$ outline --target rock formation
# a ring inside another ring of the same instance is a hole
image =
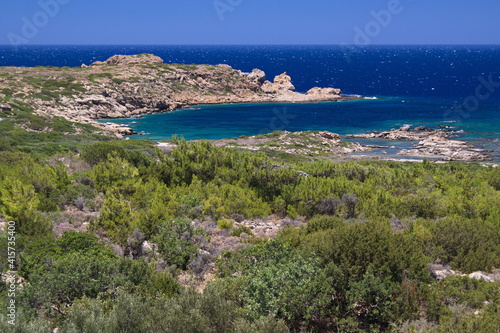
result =
[[[369,150],[369,148],[365,147],[358,143],[344,141],[339,134],[326,131],[318,132],[307,131],[301,132],[294,132],[282,131],[269,134],[248,137],[228,140],[222,140],[214,141],[213,144],[219,146],[230,146],[252,150],[260,150],[264,149],[278,151],[291,154],[306,156],[343,156],[350,153]]]
[[[97,61],[89,66],[62,69],[51,67],[19,68],[13,67],[0,67],[0,97],[12,97],[31,106],[36,114],[47,117],[60,116],[72,121],[83,123],[89,123],[114,133],[129,134],[130,130],[120,126],[97,123],[96,119],[121,118],[160,112],[168,112],[181,107],[199,104],[296,102],[336,101],[356,98],[340,95],[340,90],[331,88],[314,88],[306,94],[296,92],[291,79],[286,73],[276,76],[273,83],[266,81],[266,73],[256,68],[250,73],[244,73],[227,65],[199,65],[167,64],[159,57],[149,54],[138,55],[116,55],[103,62]],[[2,110],[8,110],[13,106],[5,103],[1,105]],[[5,95],[13,89],[10,96]]]
[[[253,69],[251,73],[243,73],[242,71],[242,76],[247,78],[250,82],[260,85],[261,85],[265,82],[267,78],[265,72],[259,69]]]
[[[366,134],[352,135],[347,135],[346,138],[380,138],[390,140],[403,140],[416,141],[413,149],[403,149],[397,154],[402,155],[432,157],[439,157],[445,161],[484,161],[492,159],[488,151],[480,149],[476,149],[468,142],[450,139],[452,133],[447,129],[431,129],[420,126],[412,130],[410,126],[406,125],[398,129],[394,129],[390,131],[378,132],[374,132]]]
[[[449,277],[456,276],[469,277],[467,278],[473,279],[482,280],[486,282],[500,282],[500,269],[493,269],[492,273],[488,273],[480,271],[473,272],[467,275],[455,270],[451,269],[451,267],[438,264],[433,264],[428,266],[432,277],[433,277],[438,281],[442,280]]]
[[[265,81],[262,86],[262,90],[266,93],[274,94],[282,92],[295,92],[295,87],[291,82],[291,78],[286,72],[284,73],[279,75],[274,78],[274,82],[272,83],[268,81]]]
[[[141,54],[132,56],[124,55],[116,55],[111,57],[104,62],[99,61],[95,62],[90,66],[111,65],[119,65],[142,64],[160,64],[164,63],[163,59],[157,56],[150,54]]]

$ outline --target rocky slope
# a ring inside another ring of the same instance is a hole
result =
[[[91,124],[121,134],[132,134],[131,129],[109,124],[99,124],[94,120],[108,118],[121,118],[161,112],[166,112],[189,105],[200,104],[277,102],[308,102],[335,101],[354,98],[341,95],[340,89],[326,88],[314,88],[303,94],[296,92],[290,77],[286,73],[276,76],[273,82],[268,81],[263,71],[255,69],[249,74],[234,69],[227,65],[195,65],[167,64],[159,57],[149,54],[128,56],[116,55],[103,62],[97,62],[77,68],[37,67],[33,68],[15,67],[0,67],[0,100],[3,108],[8,110],[14,101],[26,102],[37,115],[48,117],[60,116],[75,122]]]
[[[351,153],[370,150],[371,149],[355,142],[345,142],[338,134],[326,131],[309,131],[299,132],[278,131],[268,134],[224,140],[212,141],[215,146],[224,146],[233,147],[251,150],[272,151],[295,155],[295,156],[322,157],[328,157],[343,156]]]

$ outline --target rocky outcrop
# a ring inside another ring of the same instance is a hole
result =
[[[411,129],[411,126],[407,125],[398,129],[394,129],[390,131],[378,132],[374,132],[366,134],[352,135],[347,135],[346,138],[362,138],[367,139],[374,138],[378,138],[390,140],[407,140],[416,142],[413,149],[404,149],[398,152],[399,155],[429,157],[438,157],[445,161],[466,161],[466,162],[491,160],[492,158],[488,151],[481,149],[477,149],[468,142],[450,139],[452,132],[447,128],[436,129],[428,128],[421,126]]]
[[[161,58],[150,54],[116,55],[103,62],[95,62],[89,66],[63,69],[50,67],[22,68],[0,66],[0,88],[0,97],[6,97],[5,92],[16,86],[16,98],[31,106],[36,114],[47,117],[60,116],[72,121],[92,124],[97,127],[117,133],[126,133],[130,132],[116,126],[98,123],[94,120],[110,118],[126,118],[139,115],[170,111],[191,105],[202,104],[293,102],[311,102],[334,101],[356,98],[351,96],[340,96],[340,90],[331,88],[314,88],[306,94],[296,92],[290,76],[285,73],[276,76],[273,83],[266,81],[266,73],[256,68],[250,73],[245,73],[224,64],[215,66],[207,65],[165,64]],[[2,110],[9,110],[10,105],[1,105]]]
[[[324,88],[314,87],[307,92],[306,95],[317,96],[339,96],[341,95],[341,91],[340,89],[332,88]]]
[[[490,273],[479,271],[474,272],[469,274],[464,274],[459,271],[453,270],[451,267],[438,264],[434,264],[429,266],[429,270],[432,277],[439,281],[440,281],[449,277],[456,276],[469,277],[467,278],[473,279],[482,280],[486,282],[500,282],[500,270],[495,269]]]
[[[91,66],[112,65],[131,65],[138,64],[161,64],[164,62],[162,58],[151,54],[141,54],[137,55],[116,55],[111,57],[104,62],[97,61],[91,64]]]
[[[261,85],[265,83],[267,78],[265,72],[259,69],[253,69],[251,73],[243,73],[242,71],[242,76],[245,77],[251,82],[255,84]]]
[[[106,123],[102,125],[102,129],[103,128],[119,136],[129,135],[138,134],[130,128],[131,127],[120,125],[121,124],[110,123]]]
[[[455,140],[451,140],[438,136],[431,136],[420,141],[416,144],[414,149],[406,150],[401,150],[398,154],[402,155],[425,156],[437,156],[442,157],[443,160],[448,161],[483,161],[492,160],[491,155],[488,154],[486,150],[480,149],[475,149],[472,145],[467,142]]]
[[[279,75],[274,78],[274,82],[272,83],[268,81],[265,81],[262,86],[262,90],[266,93],[274,94],[282,92],[293,92],[295,91],[295,87],[291,82],[291,78],[286,72],[284,73]]]
[[[252,150],[260,150],[264,149],[304,156],[343,156],[350,153],[369,150],[369,148],[365,147],[358,143],[344,141],[339,134],[326,131],[318,132],[307,131],[303,132],[293,132],[283,131],[263,135],[227,140],[214,141],[213,145],[222,146],[229,146]]]
[[[448,138],[450,135],[448,131],[442,130],[437,130],[420,126],[412,130],[410,125],[405,125],[398,129],[393,129],[389,131],[378,132],[374,132],[363,134],[351,135],[347,135],[346,138],[362,138],[367,139],[374,138],[378,138],[390,140],[402,140],[417,141],[422,140],[431,136],[435,137],[439,137]]]

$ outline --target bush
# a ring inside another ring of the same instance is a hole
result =
[[[202,231],[195,229],[190,220],[184,219],[179,219],[177,220],[169,221],[160,226],[158,235],[153,238],[153,240],[157,245],[160,252],[168,264],[177,266],[182,269],[186,269],[187,265],[198,251],[195,236],[199,236],[203,235]]]
[[[250,236],[254,235],[253,234],[252,230],[249,227],[241,225],[236,228],[233,229],[229,234],[229,236],[236,237],[240,237],[241,234],[244,233]],[[222,229],[224,229],[220,227],[220,226],[218,227]]]
[[[109,333],[139,332],[146,333],[155,333],[159,332],[172,333],[184,332],[188,333],[211,332],[230,333],[234,332],[251,333],[285,333],[290,332],[284,323],[268,316],[252,320],[246,316],[235,303],[227,300],[219,292],[207,290],[202,295],[190,290],[182,293],[178,296],[170,299],[160,298],[155,300],[144,298],[134,294],[120,293],[111,308],[107,303],[95,300],[88,300],[80,302],[65,321],[62,331],[64,333],[92,333],[96,332]]]
[[[474,271],[489,271],[493,268],[500,267],[500,235],[497,227],[490,223],[479,220],[474,220],[461,217],[448,217],[435,222],[422,222],[421,225],[431,234],[424,240],[427,254],[434,262],[439,261],[445,264],[449,264],[455,269],[470,273]]]
[[[220,219],[217,221],[217,225],[219,229],[224,230],[230,229],[233,228],[233,222],[225,219]]]
[[[33,186],[29,184],[23,184],[20,180],[12,178],[8,178],[0,189],[0,213],[5,216],[8,220],[12,220],[16,222],[16,232],[28,236],[45,236],[51,234],[51,223],[46,219],[37,211],[40,201]]]

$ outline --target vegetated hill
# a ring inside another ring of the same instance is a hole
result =
[[[0,308],[8,308],[9,275],[20,285],[15,303],[21,315],[16,329],[26,332],[47,332],[56,327],[62,332],[123,332],[123,326],[138,332],[325,332],[422,331],[431,332],[454,331],[493,332],[500,325],[498,311],[500,304],[499,282],[500,252],[500,168],[461,163],[347,162],[316,161],[310,162],[273,159],[259,153],[215,146],[208,141],[194,142],[174,140],[174,147],[164,153],[143,141],[121,141],[88,143],[76,153],[67,153],[41,158],[25,153],[0,151],[0,233],[0,251],[6,257],[13,220],[17,232],[15,273],[9,273],[9,261],[1,261]],[[304,134],[278,133],[251,139],[272,146],[276,140],[299,139],[301,147],[284,147],[321,153],[323,146],[314,144]],[[0,332],[11,332],[6,316],[0,316]],[[314,133],[317,139],[338,142],[327,133]],[[201,294],[188,287],[203,289]]]
[[[341,90],[332,88],[313,88],[305,94],[296,92],[289,76],[285,73],[276,77],[273,83],[266,81],[266,74],[257,68],[250,73],[244,73],[227,65],[201,65],[167,64],[159,57],[147,53],[133,56],[113,56],[105,62],[95,62],[89,66],[83,65],[77,68],[61,67],[0,67],[0,107],[3,117],[15,116],[20,111],[30,109],[37,115],[50,119],[58,116],[68,120],[80,123],[90,123],[95,126],[103,127],[92,120],[104,118],[121,118],[136,115],[170,111],[180,107],[192,104],[234,103],[245,102],[295,102],[334,101],[353,97],[341,96]],[[40,126],[24,125],[30,128],[41,130]],[[129,130],[122,130],[126,134]]]

